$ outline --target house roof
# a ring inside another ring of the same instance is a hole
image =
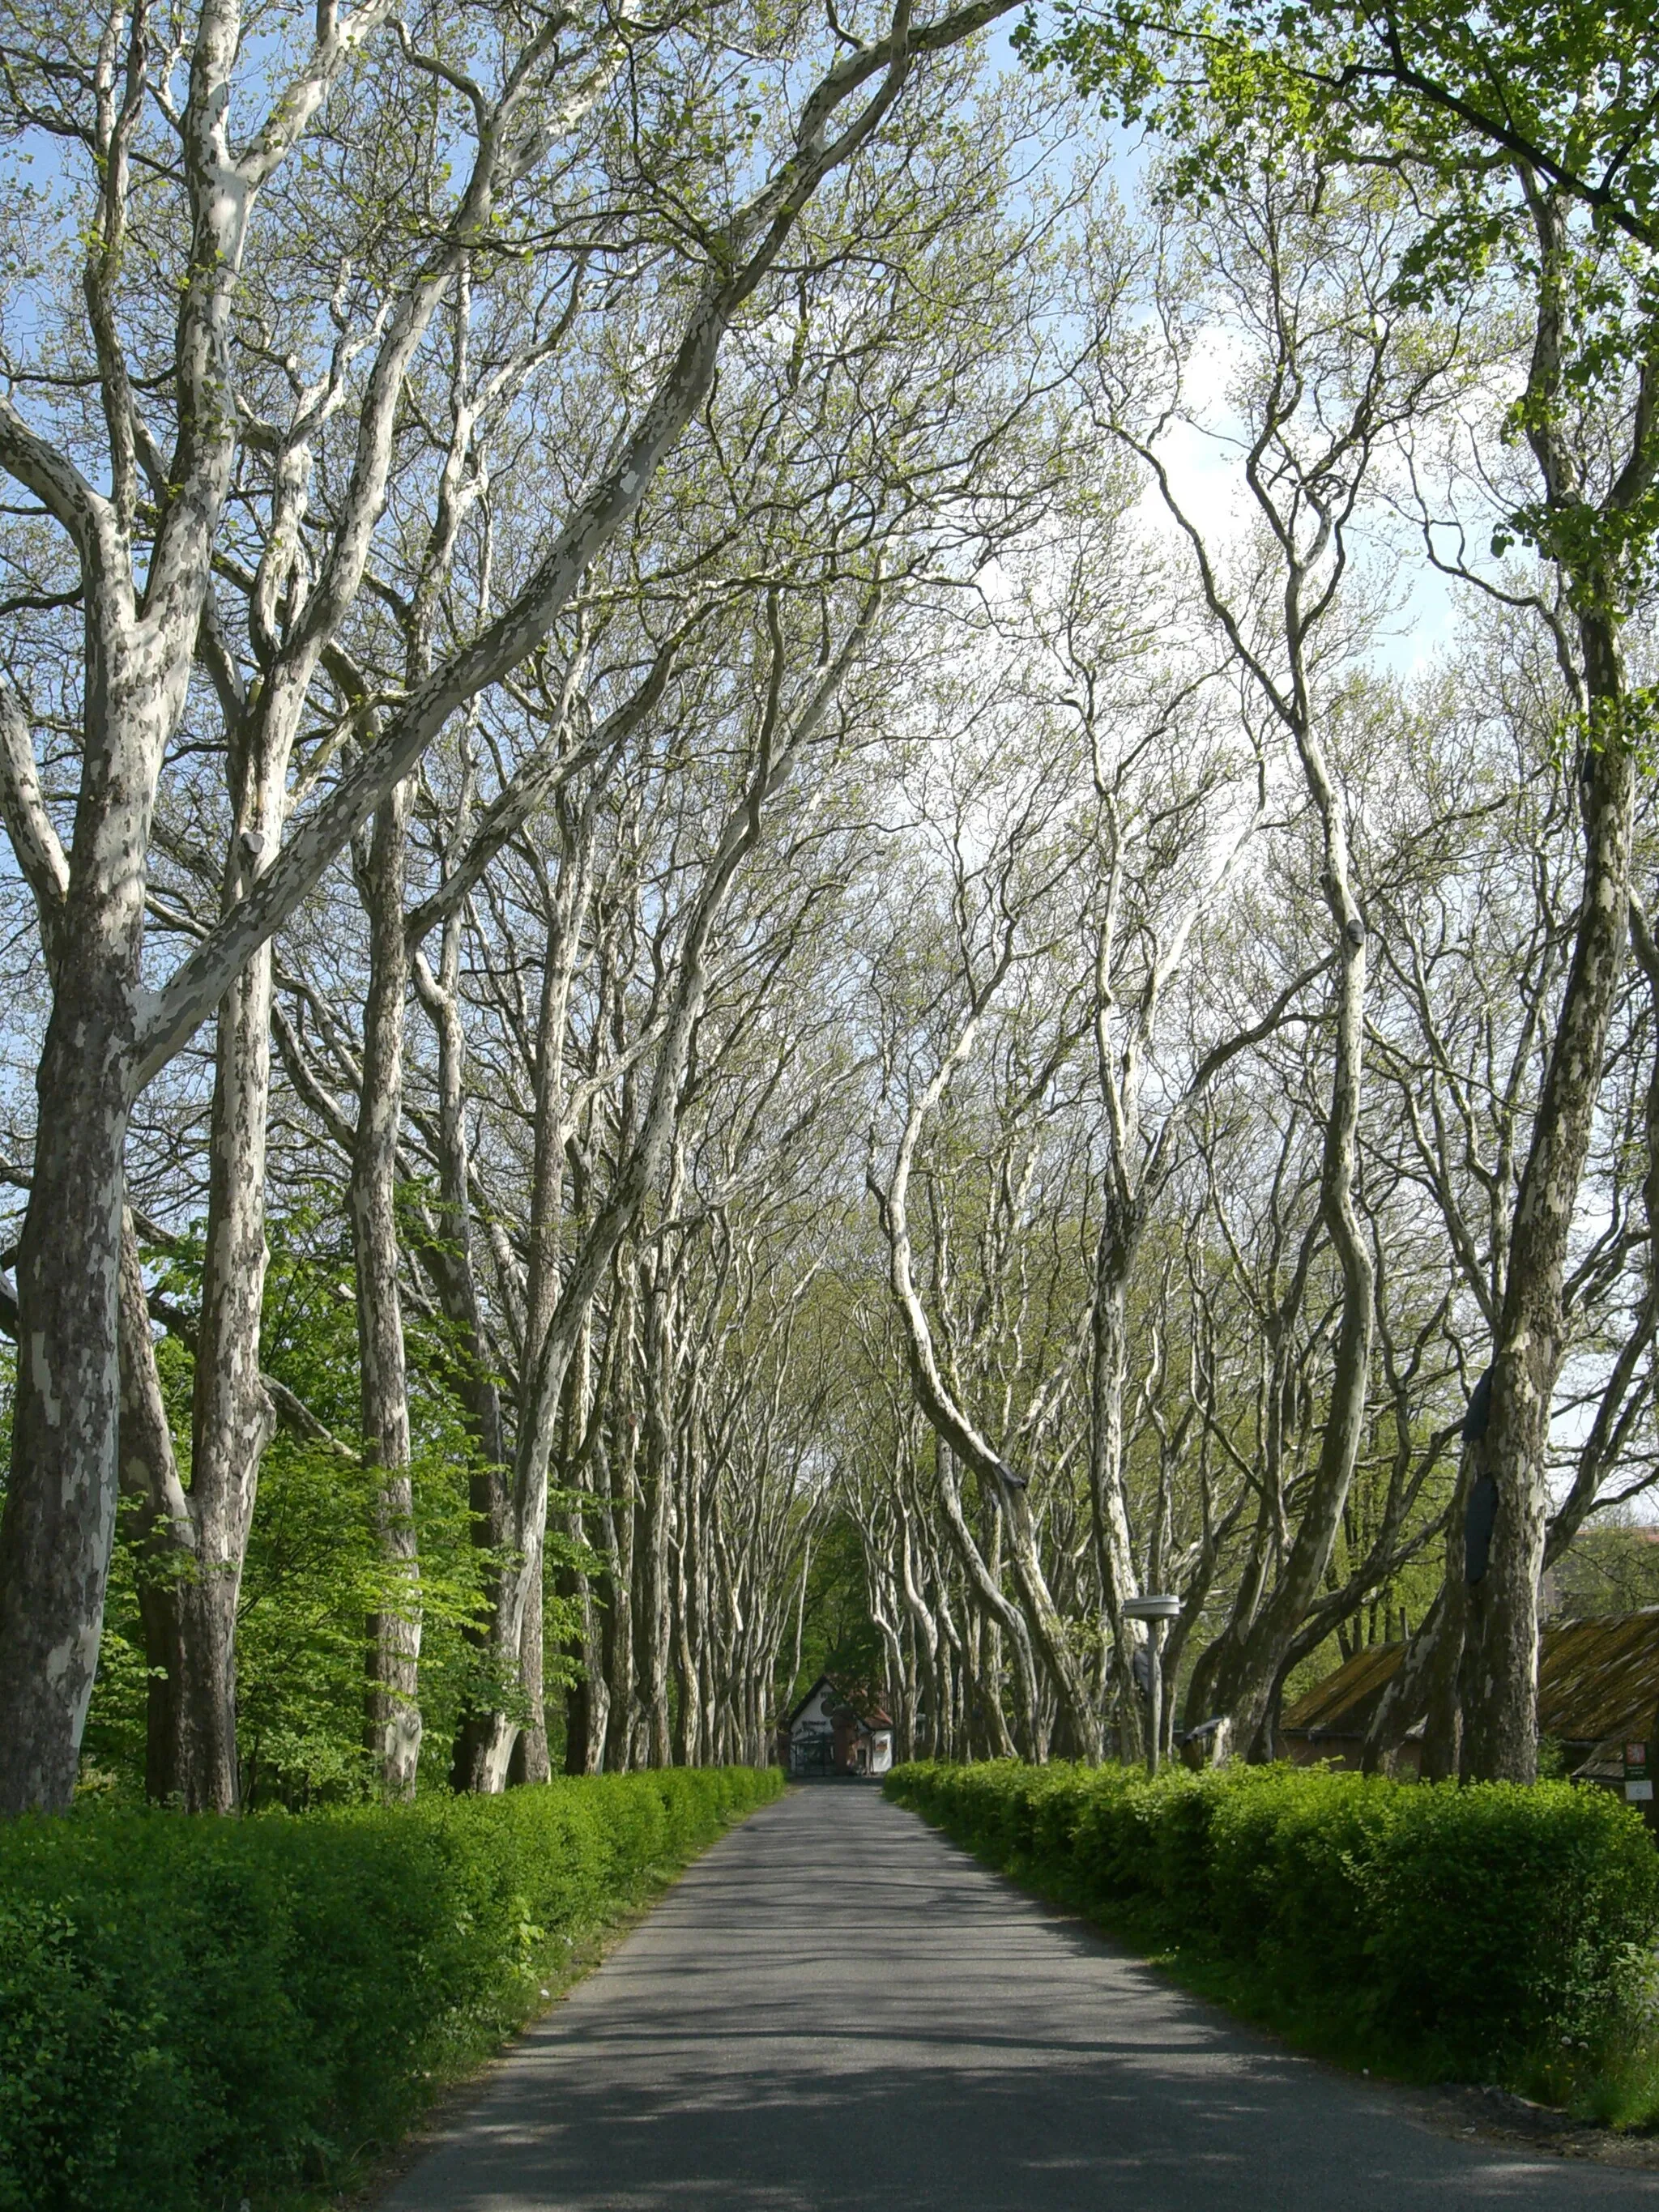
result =
[[[1287,1731],[1363,1735],[1387,1686],[1397,1670],[1405,1648],[1401,1643],[1386,1643],[1364,1648],[1304,1695],[1283,1717],[1281,1727]]]
[[[835,1688],[830,1677],[821,1674],[811,1683],[794,1706],[787,1715],[783,1724],[786,1728],[791,1727],[822,1688]]]
[[[863,1727],[872,1729],[891,1728],[890,1717],[881,1700],[860,1688],[843,1694],[836,1711],[850,1712]]]
[[[815,1679],[786,1718],[783,1725],[789,1729],[822,1688],[830,1692],[824,1705],[832,1716],[837,1711],[849,1712],[866,1728],[890,1728],[892,1723],[881,1701],[859,1685],[850,1685],[824,1673]]]
[[[1613,1736],[1649,1736],[1659,1711],[1659,1607],[1607,1620],[1565,1623],[1545,1631],[1540,1673],[1539,1723],[1540,1733],[1566,1741],[1598,1741]]]
[[[1539,1724],[1540,1734],[1566,1741],[1598,1742],[1623,1735],[1648,1736],[1659,1717],[1659,1606],[1622,1616],[1551,1625],[1542,1633],[1540,1668]],[[1402,1657],[1405,1645],[1394,1642],[1363,1650],[1304,1695],[1285,1715],[1281,1725],[1285,1732],[1314,1735],[1362,1735]]]

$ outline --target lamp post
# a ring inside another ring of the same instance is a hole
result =
[[[1120,1609],[1126,1618],[1144,1621],[1147,1630],[1149,1724],[1147,1751],[1148,1774],[1155,1775],[1159,1769],[1163,1695],[1161,1650],[1164,1625],[1180,1616],[1181,1602],[1176,1595],[1155,1593],[1126,1600]]]

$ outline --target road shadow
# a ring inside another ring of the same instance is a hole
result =
[[[517,2045],[478,2102],[384,2201],[391,2212],[1406,2212],[1456,2205],[1659,2207],[1659,2179],[1445,2138],[1401,2100],[1294,2054],[1187,1996],[1086,1926],[1021,1894],[865,1787],[795,1790],[722,1842],[587,1984]]]

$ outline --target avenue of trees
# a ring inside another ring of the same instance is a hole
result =
[[[831,1634],[891,1706],[900,1755],[1127,1758],[1198,1727],[1211,1758],[1272,1756],[1286,1681],[1314,1656],[1409,1639],[1367,1753],[1380,1765],[1425,1707],[1429,1773],[1531,1778],[1541,1576],[1659,1478],[1659,956],[1654,541],[1659,525],[1659,100],[1645,25],[1622,4],[1452,22],[1423,7],[1014,13],[1012,3],[803,8],[146,0],[79,14],[0,0],[5,295],[0,325],[0,811],[7,833],[0,1145],[10,1445],[0,1532],[0,1811],[60,1808],[99,1778],[197,1809],[769,1757],[780,1707]],[[1176,1595],[1157,1698],[1130,1600]]]

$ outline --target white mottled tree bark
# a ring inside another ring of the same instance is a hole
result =
[[[229,350],[233,310],[251,211],[260,189],[307,128],[344,61],[387,17],[373,0],[345,21],[320,9],[315,48],[244,147],[232,143],[233,76],[243,26],[234,0],[206,0],[196,21],[180,131],[194,230],[177,325],[177,445],[162,470],[161,514],[140,587],[131,552],[137,476],[131,392],[109,307],[126,211],[131,133],[148,97],[143,58],[103,106],[100,207],[88,246],[87,280],[111,439],[111,489],[99,489],[8,402],[0,403],[0,465],[56,519],[79,556],[86,616],[82,762],[51,1016],[37,1079],[40,1139],[16,1275],[21,1334],[10,1482],[0,1536],[0,1811],[68,1803],[94,1673],[114,1514],[119,1413],[118,1314],[124,1145],[131,1100],[220,1005],[350,837],[404,780],[456,708],[524,659],[568,601],[594,556],[627,521],[711,384],[723,339],[823,180],[860,151],[894,105],[916,56],[951,46],[1002,13],[1007,0],[987,0],[921,27],[902,0],[882,38],[842,52],[805,99],[790,154],[729,222],[663,375],[604,475],[550,532],[547,553],[514,600],[419,685],[275,854],[262,845],[247,888],[158,994],[143,988],[141,964],[151,816],[163,759],[185,704],[237,447],[238,414]],[[479,165],[441,257],[392,316],[377,362],[382,428],[389,434],[402,364],[462,251],[493,222],[496,186],[540,154],[540,134],[514,134],[512,112],[540,82],[532,66],[518,73],[483,131]],[[347,586],[378,518],[386,454],[369,439],[362,489],[300,625],[307,646],[270,674],[264,714],[280,726],[279,695],[303,700],[307,654],[328,635],[331,580]],[[236,1297],[247,1304],[252,1266],[238,1268]]]

